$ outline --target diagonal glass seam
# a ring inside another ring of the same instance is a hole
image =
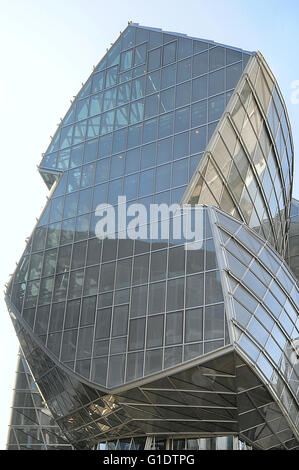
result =
[[[254,164],[252,159],[251,159],[243,139],[234,122],[231,118],[231,116],[229,113],[228,118],[230,123],[233,128],[236,135],[246,156],[250,167],[255,177],[255,181],[259,188],[260,192],[263,196],[263,200],[264,206],[267,211],[269,220],[274,238],[276,241],[276,248],[277,246],[277,241],[276,232],[274,228],[273,218],[270,209],[269,205],[266,203],[268,202],[262,184],[260,180],[257,176],[257,172]],[[246,187],[245,182],[237,168],[238,173],[241,179],[244,184],[244,187]],[[252,203],[253,207],[255,207],[254,202],[252,199],[250,194],[248,192],[248,195]],[[264,232],[263,224],[261,223],[261,227],[265,236],[265,240],[268,240]],[[257,213],[258,220],[261,222],[260,218]],[[256,131],[252,128],[253,132]],[[258,141],[258,136],[256,140]],[[246,115],[248,116],[245,110]],[[242,105],[243,107],[243,102]]]
[[[275,161],[278,167],[279,175],[281,184],[284,189],[284,178],[282,172],[281,162],[278,154],[276,142],[269,124],[267,118],[255,89],[249,76],[247,76],[247,82],[251,89],[251,91],[258,106],[259,111],[262,116],[264,125],[265,125],[273,147],[276,159]],[[288,217],[287,211],[289,210],[289,200],[286,200],[286,196],[287,196],[283,190],[284,206],[284,210],[286,214],[286,220]],[[264,74],[263,69],[265,65],[264,61],[259,63],[259,56],[256,57],[260,66],[260,70],[262,74]],[[264,192],[263,188],[258,180],[258,183],[261,188],[262,192]],[[268,205],[267,209],[270,214],[270,208]],[[278,89],[277,83],[275,83],[275,88]],[[272,214],[269,220],[273,220]],[[281,220],[281,215],[279,210],[279,216]],[[264,80],[267,87],[267,82],[268,81]],[[268,202],[267,198],[264,198],[265,201]],[[291,138],[291,131],[289,134]],[[272,94],[268,88],[271,95],[272,97]],[[254,166],[253,170],[256,171]],[[252,130],[255,132],[255,129]],[[292,178],[289,179],[292,181]],[[271,180],[272,178],[270,174]]]
[[[253,172],[255,176],[255,180],[258,186],[263,197],[263,202],[268,214],[273,234],[276,241],[276,245],[278,248],[277,241],[277,234],[274,228],[274,223],[273,219],[268,202],[268,199],[265,194],[262,183],[260,179],[257,175],[257,172],[253,161],[250,157],[248,150],[245,144],[241,134],[242,130],[239,131],[235,123],[231,117],[231,113],[229,113],[228,116],[229,121],[235,132],[249,163],[250,167]],[[258,97],[256,93],[250,80],[249,75],[244,78],[250,87],[255,99],[263,118],[263,123],[267,126],[268,124],[262,109],[262,107],[258,100]],[[241,98],[239,89],[236,93],[239,97],[242,106],[249,121],[250,121],[250,117],[248,115]],[[256,137],[257,142],[260,141],[253,126],[251,126],[252,130]],[[251,195],[248,193],[250,199],[254,208],[254,201],[252,201]],[[271,141],[272,145],[276,148],[275,143],[272,139]],[[280,161],[279,160],[278,156],[276,152],[276,161]],[[245,183],[241,175],[240,176],[245,186]],[[263,154],[266,162],[267,156],[266,158],[261,148]],[[285,202],[285,208],[287,205],[286,200]],[[281,220],[281,216],[279,212],[280,221]],[[258,219],[260,220],[258,213],[257,215]],[[264,231],[262,223],[261,225],[263,231]],[[271,182],[272,180],[271,176],[270,174]]]
[[[295,404],[299,407],[297,398],[295,392],[292,390],[283,374],[281,374],[279,369],[266,350],[261,348],[259,344],[251,334],[248,330],[241,325],[237,324],[238,328],[251,339],[251,340],[262,353],[269,359],[274,368],[277,372],[292,396]],[[275,402],[280,406],[281,401],[279,396],[278,396],[276,391],[272,387],[271,383],[267,383],[263,378],[263,382],[268,389],[273,391]],[[255,363],[247,356],[247,363],[256,369],[257,369]],[[236,341],[236,350],[240,353],[245,354],[242,349]],[[289,416],[288,410],[284,408],[285,410],[285,414]],[[233,318],[232,322],[237,323]],[[294,427],[295,427],[295,423],[292,422]],[[282,404],[283,408],[285,406]],[[262,376],[262,374],[259,375]]]
[[[270,383],[269,384],[256,366],[252,363],[250,359],[237,344],[236,347],[237,353],[247,364],[254,372],[270,394],[273,398],[289,426],[292,431],[297,439],[299,439],[299,433],[295,425],[289,417],[289,414],[282,403],[279,397],[273,388]],[[283,375],[282,377],[286,386],[289,384],[284,380]],[[295,404],[297,401],[295,398]]]
[[[235,208],[238,213],[241,221],[245,222],[244,217],[241,211],[234,195],[229,185],[226,184],[226,180],[215,159],[212,152],[208,152],[208,156],[213,163],[215,169],[219,176],[222,183],[222,193],[220,197],[219,206],[221,206],[221,200],[225,189],[227,191],[232,200],[235,205],[234,210]],[[202,176],[205,181],[208,188],[211,192],[215,199],[216,199],[216,197],[213,193],[206,181],[204,177],[205,176]],[[220,134],[218,138],[221,138]],[[233,159],[230,161],[233,162]]]
[[[285,101],[282,94],[277,82],[269,66],[260,51],[257,51],[256,54],[257,57],[261,62],[264,68],[270,76],[275,85],[275,89],[278,94],[278,96],[280,100],[280,104],[282,105],[285,118],[286,118],[287,124],[289,131],[289,135],[292,153],[293,157],[294,155],[294,146],[293,139],[290,122]],[[293,170],[293,158],[292,161],[289,161],[289,171],[290,181],[292,184],[292,177],[291,170]],[[263,74],[264,76],[264,73],[262,69]],[[267,84],[267,79],[266,82]]]
[[[212,159],[212,155],[208,152],[205,156],[205,161],[203,161],[203,169],[206,169],[210,162],[212,161],[213,165],[215,170],[217,170],[218,174],[222,179],[222,192],[225,185],[224,179],[220,171],[216,165],[214,159]],[[217,203],[219,206],[220,202],[215,195],[207,182],[206,178],[203,172],[198,172],[198,173],[204,182],[208,191],[209,191],[213,198]]]
[[[284,179],[282,171],[281,162],[278,153],[277,148],[276,141],[264,110],[259,98],[249,76],[248,76],[247,80],[255,99],[262,117],[272,144],[273,145],[276,158],[276,162],[278,166],[280,179],[282,184],[284,184]],[[260,70],[264,77],[264,81],[267,87],[268,87],[267,81],[266,81],[264,73],[265,61],[258,56],[257,54],[258,62],[260,58],[259,66],[260,64]],[[278,84],[274,82],[275,84],[275,90],[279,90]],[[289,166],[289,171],[290,181],[292,181],[290,170],[290,164]],[[284,104],[283,96],[280,96],[282,104]],[[292,135],[290,131],[289,134],[290,138],[292,139]],[[269,92],[272,98],[273,95],[268,88]],[[285,201],[285,207],[287,207],[286,200]],[[287,116],[285,109],[285,116]],[[270,107],[271,100],[269,104]]]
[[[270,276],[273,276],[269,268],[261,258],[248,247],[237,237],[237,233],[230,232],[228,228],[224,227],[216,220],[215,225],[225,232],[239,244],[244,249],[249,252],[253,259],[257,260]],[[286,267],[290,276],[292,276],[295,282],[295,277],[285,260],[279,253],[276,253],[277,256],[279,256],[281,262],[284,263],[284,267]],[[270,248],[272,251],[272,246],[255,232],[254,231],[254,235],[264,244],[261,249]],[[275,280],[276,282],[287,297],[288,297],[288,293],[289,294],[279,278],[277,277]],[[296,310],[297,306],[292,297],[288,298],[288,300],[294,307]],[[223,249],[229,251],[225,246],[221,240],[219,244],[225,248]],[[230,272],[231,275],[231,272],[228,264],[226,265]],[[247,229],[248,231],[248,226],[244,225]],[[237,278],[236,274],[232,275]]]

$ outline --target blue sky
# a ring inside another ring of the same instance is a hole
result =
[[[274,0],[228,0],[224,1],[188,0],[153,0],[149,2],[132,0],[115,0],[110,2],[99,0],[0,0],[0,42],[1,46],[0,79],[0,107],[2,180],[0,187],[2,226],[1,235],[1,255],[0,278],[3,287],[24,249],[24,240],[30,234],[35,221],[46,201],[47,190],[36,169],[60,118],[64,116],[70,102],[90,73],[93,65],[97,63],[130,20],[140,24],[188,34],[195,37],[203,38],[253,51],[260,50],[266,59],[277,79],[286,103],[293,131],[295,150],[299,147],[299,104],[291,104],[292,83],[299,79],[298,45],[299,41],[299,2],[295,0],[278,1]],[[5,445],[16,362],[17,341],[4,303],[1,299],[0,357],[1,382],[0,401],[0,450]],[[294,196],[299,198],[299,157],[297,152],[295,167]]]

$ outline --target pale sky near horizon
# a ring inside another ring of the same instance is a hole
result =
[[[291,104],[292,86],[296,80],[299,89],[299,64],[298,55],[299,33],[299,2],[295,0],[278,1],[256,0],[215,0],[211,2],[204,0],[138,0],[115,0],[111,2],[95,0],[0,0],[0,97],[1,161],[2,180],[0,188],[2,222],[0,280],[3,288],[21,255],[25,246],[25,238],[30,235],[36,220],[45,204],[48,191],[36,169],[60,118],[64,116],[73,98],[91,73],[93,67],[101,58],[130,20],[141,25],[156,27],[218,42],[251,51],[260,49],[277,79],[286,103],[293,132],[295,151],[295,171],[293,196],[299,198],[299,155],[296,151],[299,146],[299,104]],[[1,377],[0,400],[0,450],[5,448],[15,374],[18,343],[1,294],[0,345],[0,369]]]

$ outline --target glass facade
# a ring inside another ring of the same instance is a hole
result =
[[[7,288],[6,300],[24,355],[45,403],[54,428],[60,429],[62,445],[77,448],[153,448],[160,438],[168,448],[247,448],[296,448],[298,435],[298,367],[294,354],[294,342],[298,336],[298,292],[296,280],[283,260],[288,242],[293,166],[293,144],[286,109],[277,84],[262,55],[178,34],[130,24],[96,67],[78,94],[58,128],[40,164],[39,171],[52,192]],[[167,223],[167,234],[158,232],[157,223],[147,223],[139,227],[139,236],[133,240],[129,227],[121,226],[119,195],[125,211],[157,204]],[[201,226],[191,248],[182,237],[176,237],[172,227],[179,216],[179,204],[194,205]],[[118,210],[118,229],[113,228],[102,240],[97,235],[99,203]],[[22,445],[12,422],[8,447]],[[289,255],[295,257],[296,237],[291,230]],[[163,215],[164,207],[171,207],[171,211]],[[55,444],[48,440],[45,448]]]

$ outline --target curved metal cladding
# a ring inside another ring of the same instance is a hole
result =
[[[229,312],[231,331],[236,350],[246,362],[252,365],[257,373],[262,379],[278,404],[298,437],[299,413],[298,409],[299,387],[298,379],[299,375],[298,347],[299,329],[299,293],[296,280],[287,265],[270,247],[262,238],[258,239],[246,226],[217,211],[215,221],[221,240],[225,274],[225,281],[229,302],[226,306],[226,311]]]
[[[288,249],[286,255],[286,259],[291,269],[297,278],[299,283],[299,201],[293,198],[291,202],[290,223],[289,228],[289,232]]]
[[[228,263],[229,249],[223,237],[235,237],[220,224],[229,219],[239,237],[244,234],[243,250],[253,259],[255,243],[261,245],[261,253],[269,253],[279,266],[268,266],[269,287],[253,278],[255,290],[261,283],[269,294],[248,292],[248,304],[252,294],[285,335],[287,348],[282,354],[287,355],[296,329],[290,333],[283,325],[298,315],[294,280],[272,249],[249,229],[212,208],[197,206],[199,229],[193,249],[185,249],[184,239],[177,239],[172,231],[153,240],[154,223],[144,226],[139,239],[133,240],[120,230],[115,237],[100,240],[94,235],[98,219],[94,212],[100,202],[116,206],[118,195],[126,196],[128,203],[138,202],[148,208],[151,203],[178,204],[200,162],[205,162],[205,180],[214,194],[213,181],[222,181],[217,172],[211,180],[212,158],[203,153],[210,138],[217,144],[227,132],[231,140],[223,138],[234,158],[228,163],[226,192],[219,205],[256,228],[270,241],[283,253],[286,236],[285,220],[288,214],[292,146],[285,113],[271,75],[260,54],[251,58],[245,75],[241,76],[251,54],[233,48],[130,24],[95,69],[78,95],[58,129],[40,165],[40,171],[49,187],[53,185],[49,199],[7,289],[6,301],[27,362],[45,402],[68,440],[77,448],[92,448],[99,441],[130,436],[143,438],[144,434],[195,433],[238,434],[258,448],[296,448],[298,427],[296,393],[286,387],[283,362],[276,366],[279,386],[275,387],[262,360],[271,360],[263,350],[256,359],[256,367],[238,335],[233,298],[239,288],[231,290],[231,278],[243,285],[252,271],[252,263],[241,278]],[[278,288],[283,296],[284,317],[269,302],[277,296]],[[251,150],[255,164],[251,165],[250,140],[255,136],[259,141]],[[244,301],[244,307],[253,318],[256,314]],[[231,111],[220,120],[228,101]],[[173,209],[168,225],[180,214]],[[259,351],[258,338],[248,338]],[[261,258],[256,264],[262,272],[265,267]],[[219,165],[228,151],[218,161],[214,151],[213,160]],[[197,191],[197,181],[194,176],[191,187]],[[290,356],[293,374],[297,367]],[[229,176],[234,179],[238,199]],[[291,396],[290,407],[284,402]],[[232,95],[238,81],[237,93]],[[257,207],[251,210],[250,201]],[[206,204],[217,204],[209,199]]]
[[[277,83],[262,55],[257,52],[250,60],[218,125],[210,141],[187,190],[183,198],[185,203],[214,205],[242,220],[264,237],[280,254],[285,255],[288,233],[288,224],[291,200],[293,165],[293,147],[291,130],[285,105]]]

